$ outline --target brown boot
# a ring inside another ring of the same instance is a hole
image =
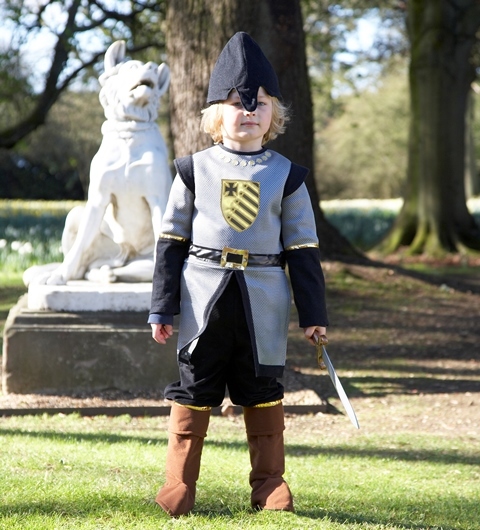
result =
[[[169,424],[169,439],[167,451],[166,472],[166,482],[157,495],[155,500],[170,516],[177,516],[186,514],[193,508],[195,500],[196,482],[199,476],[202,449],[208,426],[210,415],[210,410],[194,410],[174,403],[171,410]]]
[[[252,469],[250,476],[250,484],[252,488],[251,503],[253,508],[258,509],[294,511],[292,495],[287,484],[282,478],[285,468],[283,431],[285,427],[284,420],[283,403],[279,402],[269,406],[244,407],[244,415]]]

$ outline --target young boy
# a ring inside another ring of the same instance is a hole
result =
[[[273,68],[253,39],[242,31],[232,37],[220,55],[211,76],[207,100],[209,107],[203,111],[202,128],[211,135],[216,146],[175,161],[177,173],[162,224],[162,233],[158,241],[150,317],[153,338],[162,345],[172,334],[173,315],[179,313],[178,360],[180,380],[167,386],[164,397],[173,401],[170,418],[165,483],[155,500],[171,516],[183,515],[193,509],[204,436],[207,431],[211,408],[222,403],[227,388],[232,402],[243,407],[251,464],[251,503],[254,508],[293,511],[291,491],[284,480],[284,440],[283,386],[276,380],[283,376],[291,299],[284,265],[288,265],[300,325],[311,343],[326,333],[327,320],[324,285],[313,213],[304,180],[309,170],[262,146],[284,131],[287,116]]]

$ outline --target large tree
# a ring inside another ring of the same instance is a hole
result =
[[[309,79],[306,61],[302,16],[299,0],[267,0],[260,2],[256,0],[170,0],[167,12],[166,37],[168,61],[172,71],[170,96],[171,112],[171,123],[175,156],[190,154],[211,145],[211,141],[199,128],[200,109],[205,106],[206,96],[211,71],[220,52],[227,41],[236,31],[246,31],[258,42],[276,70],[283,96],[293,109],[293,117],[286,134],[278,138],[272,146],[290,159],[311,169],[307,183],[315,214],[323,258],[340,259],[359,257],[358,253],[349,243],[325,218],[319,206],[319,199],[313,177],[313,118]]]
[[[411,104],[407,183],[404,205],[390,233],[382,246],[385,252],[391,252],[405,246],[409,253],[441,254],[466,249],[480,249],[480,230],[467,208],[464,181],[465,171],[466,119],[469,93],[476,74],[472,54],[480,25],[480,2],[476,0],[409,0],[407,4],[408,14],[407,21],[411,50],[409,73]]]

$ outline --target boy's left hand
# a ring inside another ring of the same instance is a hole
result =
[[[317,345],[317,340],[320,336],[324,336],[328,343],[328,341],[326,338],[326,327],[318,326],[311,326],[304,329],[305,338],[309,341],[309,343],[313,345]]]
[[[173,334],[173,325],[155,324],[151,324],[152,332],[152,336],[155,341],[160,344],[166,344],[167,339],[169,339]]]

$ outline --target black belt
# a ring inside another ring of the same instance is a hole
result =
[[[190,245],[189,254],[199,259],[218,263],[223,267],[233,269],[237,269],[244,270],[247,266],[262,267],[269,267],[273,266],[284,267],[285,263],[282,254],[250,254],[248,250],[238,249],[234,249],[226,246],[222,250],[212,249],[195,245]]]

